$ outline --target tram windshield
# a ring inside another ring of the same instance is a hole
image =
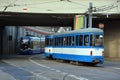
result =
[[[22,44],[28,44],[29,39],[22,39]]]
[[[104,44],[104,39],[103,35],[91,35],[91,40],[92,38],[91,42],[91,46],[103,46]]]
[[[25,39],[21,38],[20,43],[20,48],[23,49],[28,49],[28,43],[29,39]]]

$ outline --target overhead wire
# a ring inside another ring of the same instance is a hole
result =
[[[6,7],[6,6],[10,7],[21,6],[25,6],[34,5],[45,4],[49,3],[60,2],[55,0],[53,1],[49,1],[37,3],[39,2],[36,3],[26,4],[13,4],[17,1],[19,0],[15,0],[15,1],[5,6],[0,6],[1,7]]]
[[[18,0],[16,0],[6,6],[2,6],[0,7],[5,7],[3,11],[3,12],[9,7],[22,6],[37,5],[44,4],[57,2],[66,1],[70,3],[74,4],[85,7],[89,7],[88,6],[74,1],[68,0],[61,0],[55,1],[57,0],[43,2],[38,3],[37,1],[37,3],[25,4],[13,4]],[[35,7],[36,9],[40,9],[36,7]],[[34,8],[34,7],[30,7],[33,8]],[[76,9],[75,7],[74,9]],[[62,10],[63,10],[63,9],[62,8]]]
[[[14,0],[13,2],[5,6],[3,7],[5,7],[2,12],[5,12],[7,9],[9,7],[17,1],[18,0]]]
[[[94,7],[96,9],[92,12],[98,12],[109,11],[115,8],[118,8],[118,4],[120,1],[120,0],[115,1],[114,3],[107,5],[105,5],[97,7],[98,6]]]
[[[53,0],[55,1],[50,1],[37,3],[28,4],[24,4],[18,5],[19,4],[14,4],[14,6],[29,6],[30,8],[41,9],[41,8],[30,6],[28,5],[37,5],[44,4],[57,2],[62,2],[60,1],[62,0],[59,1]],[[74,2],[70,0],[63,0],[62,1],[66,1],[72,4],[75,4],[80,6],[89,7],[83,4],[80,4],[76,2]],[[74,9],[76,9],[75,7]],[[51,9],[50,11],[52,11]],[[60,10],[60,9],[59,8],[59,10]],[[62,8],[62,10],[63,10],[63,9]]]
[[[117,10],[120,14],[120,8],[119,10],[120,6],[120,0],[117,0],[118,5]]]
[[[28,4],[24,4],[18,5],[18,6],[22,6],[35,5],[44,4],[49,3],[60,2],[62,1],[58,1],[54,0],[56,1],[50,1],[37,3]],[[69,0],[66,1],[77,5],[82,6],[88,7],[89,6],[79,3]],[[67,0],[62,0],[65,1]],[[17,6],[17,3],[16,5]]]
[[[81,6],[88,7],[88,5],[83,5],[85,4],[80,3],[80,1],[73,0],[75,1],[69,0],[69,2],[70,2],[77,5]]]
[[[52,1],[48,1],[44,2],[37,3],[39,2],[35,3],[27,4],[23,4],[17,5],[16,3],[16,6],[23,6],[36,5],[45,4],[50,3],[59,2],[61,1],[57,1],[56,0]]]
[[[1,7],[5,7],[2,12],[2,13],[6,11],[8,7],[12,7],[21,6],[25,6],[34,5],[45,4],[50,3],[59,2],[61,1],[55,1],[57,0],[43,2],[38,3],[37,1],[37,3],[25,4],[16,4],[14,3],[18,0],[14,0],[13,2],[5,6],[0,6]],[[33,6],[32,8],[34,8]],[[39,9],[38,7],[37,9]]]
[[[40,9],[38,7],[32,7],[28,5],[40,5],[40,4],[54,3],[54,2],[61,2],[61,1],[66,1],[72,4],[75,4],[80,6],[83,6],[83,7],[88,7],[88,5],[84,5],[84,4],[80,3],[80,0],[58,0],[56,1],[56,0],[53,0],[53,1],[45,1],[45,2],[40,2],[40,3],[37,2],[37,3],[31,3],[31,4],[15,4],[16,1],[18,1],[18,0],[14,0],[13,2],[5,6],[0,6],[0,7],[6,7],[4,8],[3,12],[6,11],[7,8],[9,7],[15,7],[15,6],[28,6],[32,8]],[[114,4],[111,4],[111,5],[104,5],[104,6],[95,7],[96,10],[96,12],[103,12],[103,11],[111,10],[112,9],[118,7],[115,5],[120,2],[120,0],[117,0]],[[76,9],[76,8],[73,8]],[[41,9],[41,8],[40,8]],[[60,9],[59,9],[60,10]],[[62,10],[63,10],[63,9]]]

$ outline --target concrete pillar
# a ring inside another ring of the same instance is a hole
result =
[[[3,46],[2,51],[3,49],[3,55],[9,54],[9,47],[8,38],[8,34],[7,27],[4,27],[3,32],[3,37],[2,38],[3,42]]]
[[[120,26],[120,21],[118,20],[114,21],[107,21],[105,24],[105,32],[104,30],[105,36],[105,57],[114,58],[120,58],[120,28],[119,24]]]
[[[15,26],[5,26],[4,30],[3,31],[3,53],[4,55],[8,55],[15,54],[16,53],[17,43],[17,32],[18,34],[17,27]]]
[[[3,33],[3,28],[5,27],[1,26],[0,27],[0,59],[3,51],[2,48],[3,50],[3,39],[2,41]]]

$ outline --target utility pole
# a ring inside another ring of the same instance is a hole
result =
[[[88,12],[89,14],[89,22],[88,27],[91,28],[92,28],[92,7],[93,9],[92,4],[90,1],[89,6]]]

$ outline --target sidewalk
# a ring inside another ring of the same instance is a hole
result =
[[[120,62],[120,58],[105,58],[106,61],[113,61]]]

